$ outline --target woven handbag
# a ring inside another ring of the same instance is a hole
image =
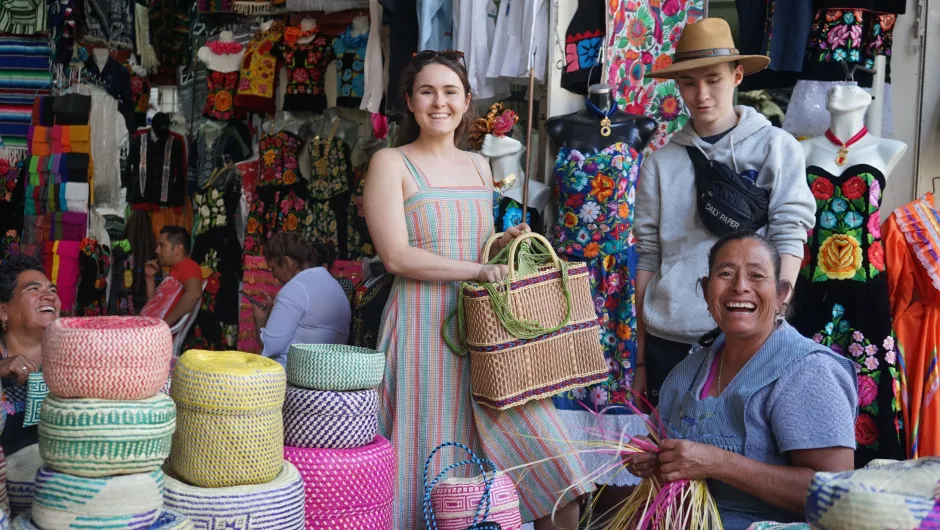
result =
[[[163,505],[164,476],[162,471],[105,478],[84,478],[57,472],[43,465],[37,474],[35,494],[32,510],[32,521],[43,530],[106,528],[117,528],[139,530],[146,530],[157,520]]]
[[[35,477],[39,469],[43,464],[40,456],[38,444],[33,444],[17,451],[7,459],[7,489],[11,512],[13,516],[30,510],[33,502]]]
[[[27,378],[27,391],[23,426],[27,427],[35,425],[39,423],[42,405],[49,393],[49,389],[46,383],[42,372],[31,372]]]
[[[211,488],[261,484],[273,481],[282,470],[283,426],[282,409],[286,387],[284,370],[276,361],[254,354],[233,351],[216,352],[189,349],[174,366],[170,393],[177,406],[177,427],[173,437],[170,460],[173,469],[180,478],[196,486]]]
[[[469,447],[459,443],[447,442],[436,447],[427,458],[424,469],[424,511],[425,523],[428,530],[520,530],[522,525],[518,494],[510,476],[496,471],[496,466],[491,460],[478,458]],[[437,453],[446,447],[455,447],[469,453],[469,458],[446,466],[432,482],[428,481],[432,461]],[[449,472],[465,465],[478,466],[483,474],[467,479],[444,479]]]
[[[265,484],[219,488],[200,488],[183,483],[169,474],[166,476],[164,500],[166,509],[185,515],[200,530],[232,529],[245,530],[304,530],[305,519],[304,514],[305,498],[303,482],[298,471],[291,463],[282,461],[282,469],[274,480]]]
[[[600,328],[591,293],[589,272],[585,263],[569,263],[559,259],[548,241],[539,234],[527,233],[516,238],[489,263],[507,263],[510,273],[504,281],[493,283],[463,282],[457,309],[445,322],[443,332],[449,347],[459,355],[469,352],[471,371],[471,391],[477,402],[488,407],[503,410],[537,399],[546,398],[574,388],[584,387],[607,379],[609,371],[600,343]],[[458,322],[458,331],[463,347],[454,344],[447,336],[448,323],[456,315]],[[482,255],[487,256],[492,245],[502,234],[494,234],[488,241]]]
[[[385,355],[378,351],[353,346],[320,344],[295,344],[290,347],[287,360],[287,376],[289,383],[297,387],[318,390],[345,391],[356,391],[376,388],[382,382],[385,366]]]
[[[394,491],[395,453],[389,441],[378,435],[370,445],[353,449],[307,449],[291,447],[284,447],[284,458],[295,465],[303,478],[306,495],[306,530],[319,530],[353,529],[360,530],[392,530],[392,515]]]
[[[288,386],[283,411],[284,419],[285,445],[300,448],[322,448],[345,449],[365,446],[374,440],[377,432],[377,409],[378,395],[375,389],[355,392],[341,392],[309,390]]]
[[[50,324],[43,336],[43,368],[46,382],[52,394],[64,398],[93,398],[109,400],[139,400],[154,396],[165,383],[173,353],[173,340],[168,326],[161,320],[144,317],[111,317],[61,318]]]
[[[138,401],[112,401],[93,399],[64,399],[52,396],[46,398],[39,425],[39,445],[41,457],[45,464],[56,470],[78,476],[97,477],[150,472],[159,469],[169,455],[172,438],[176,423],[176,408],[172,399],[163,393],[150,398]]]

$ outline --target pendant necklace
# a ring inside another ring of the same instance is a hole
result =
[[[599,108],[589,99],[585,99],[586,105],[598,115],[602,117],[600,124],[600,134],[604,137],[608,137],[612,133],[610,116],[612,116],[618,109],[617,101],[614,101],[606,113]]]
[[[868,132],[867,128],[863,126],[861,130],[844,143],[839,138],[834,135],[829,128],[825,133],[825,137],[831,142],[838,147],[835,163],[840,167],[845,165],[850,147],[864,137]]]

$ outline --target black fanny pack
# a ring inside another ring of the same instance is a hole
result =
[[[722,237],[741,231],[756,231],[767,224],[770,193],[745,177],[736,173],[733,169],[724,164],[709,160],[696,146],[686,146],[695,170],[695,179],[698,199],[697,204],[698,215],[707,229],[717,236]]]

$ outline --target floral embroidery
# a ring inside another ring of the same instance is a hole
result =
[[[195,214],[194,229],[194,236],[203,234],[213,227],[223,227],[227,225],[226,210],[222,194],[218,189],[211,188],[207,190],[194,193]]]
[[[208,91],[209,92],[203,112],[203,116],[209,118],[221,121],[226,121],[237,118],[238,114],[233,105],[233,100],[239,73],[237,71],[225,73],[210,70],[207,77]]]
[[[242,61],[241,73],[236,96],[254,96],[262,98],[273,98],[277,79],[277,61],[273,53],[276,45],[281,39],[283,34],[283,22],[275,21],[269,30],[254,37],[247,46],[245,55]]]
[[[897,15],[888,13],[875,13],[860,9],[821,9],[816,12],[811,31],[811,37],[806,57],[812,63],[836,63],[845,62],[873,68],[875,56],[880,54],[890,57],[893,38],[893,31]]]
[[[303,143],[302,138],[287,131],[283,130],[273,135],[263,133],[259,142],[259,148],[261,155],[261,168],[260,185],[291,185],[297,183],[298,161],[298,156]]]
[[[355,36],[352,35],[352,27],[350,26],[338,37],[334,40],[332,45],[336,58],[338,68],[337,85],[339,97],[346,97],[361,98],[364,93],[364,61],[369,32]]]
[[[872,173],[863,172],[849,177],[838,187],[825,175],[808,174],[808,181],[817,206],[817,229],[809,232],[808,245],[804,247],[804,256],[800,272],[801,276],[816,282],[831,280],[849,280],[865,282],[884,271],[884,251],[880,238],[880,217],[879,210],[881,185]],[[818,246],[818,251],[813,261],[812,250]]]
[[[656,80],[650,77],[651,72],[669,66],[682,30],[686,24],[695,22],[703,17],[703,0],[607,0],[607,13],[613,13],[613,22],[606,43],[610,83],[617,88],[618,104],[627,113],[647,116],[656,120],[659,125],[647,150],[652,151],[666,144],[670,136],[684,126],[688,119],[688,111],[681,101],[675,82],[670,80]]]
[[[566,36],[566,72],[575,72],[579,70],[588,69],[595,66],[599,58],[599,52],[603,42],[604,31],[600,29]]]
[[[205,44],[215,55],[231,55],[240,53],[244,47],[241,43],[233,41],[226,42],[217,40],[215,41],[209,41]]]
[[[325,71],[330,62],[334,60],[334,52],[326,36],[318,35],[310,43],[290,45],[284,42],[283,53],[288,70],[288,81],[286,91],[286,95],[320,95],[324,94],[323,80]]]

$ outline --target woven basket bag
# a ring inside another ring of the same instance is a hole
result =
[[[37,474],[35,494],[32,510],[32,519],[35,525],[45,530],[104,528],[117,528],[139,530],[148,529],[158,518],[163,506],[164,475],[162,471],[106,478],[84,478],[57,472],[43,465]]]
[[[342,392],[309,390],[288,386],[284,406],[284,415],[285,445],[300,448],[323,448],[346,449],[364,446],[374,441],[377,431],[377,391],[373,389],[354,392]]]
[[[201,488],[188,485],[168,475],[166,479],[164,500],[166,508],[187,516],[198,530],[234,529],[243,530],[303,530],[305,522],[304,511],[305,494],[300,474],[290,462],[283,462],[281,471],[274,480],[266,484],[220,488]]]
[[[284,369],[275,361],[258,355],[241,352],[217,352],[190,350],[185,353],[174,366],[171,395],[177,406],[177,427],[173,439],[170,461],[176,474],[185,481],[195,486],[214,488],[266,483],[275,479],[282,469],[283,426],[282,409],[286,387]]]
[[[458,332],[465,347],[454,344],[447,337],[448,318],[442,331],[449,346],[459,355],[469,351],[471,372],[471,392],[478,403],[501,411],[537,399],[546,398],[571,389],[587,386],[607,379],[609,371],[600,343],[600,328],[591,293],[589,272],[585,263],[568,263],[560,260],[548,241],[539,234],[527,233],[518,237],[490,262],[508,264],[510,272],[505,281],[486,284],[464,281],[455,315],[458,319]],[[487,243],[483,255],[488,256],[491,247],[502,234],[494,234]]]
[[[384,354],[374,350],[352,346],[320,344],[295,344],[290,347],[287,360],[287,377],[290,384],[302,388],[318,390],[347,391],[356,391],[376,388],[381,382],[384,374],[385,362]]]
[[[146,530],[195,530],[195,527],[190,519],[178,513],[172,511],[164,510],[159,515],[158,519]],[[32,521],[30,512],[25,512],[14,519],[10,527],[13,530],[40,530]],[[103,526],[100,528],[109,528]]]
[[[42,405],[45,399],[49,395],[49,390],[42,372],[31,372],[27,378],[27,391],[25,409],[23,423],[24,428],[38,424],[40,417]]]
[[[33,502],[36,474],[43,464],[40,453],[38,444],[33,444],[17,451],[7,459],[7,475],[6,484],[11,512],[13,516],[30,510]]]
[[[50,324],[43,336],[43,368],[46,382],[52,394],[64,398],[92,398],[114,400],[141,400],[155,395],[165,383],[173,353],[172,337],[168,326],[161,320],[144,317],[115,317],[61,318]]]
[[[97,477],[150,472],[159,469],[169,455],[173,434],[176,424],[176,408],[172,398],[159,393],[153,397],[137,401],[114,401],[94,399],[63,399],[49,395],[43,407],[39,427],[39,445],[41,457],[45,464],[58,471],[84,477]]]
[[[487,529],[520,530],[522,525],[518,493],[510,476],[496,471],[495,464],[489,460],[479,458],[465,445],[449,441],[436,447],[427,458],[424,469],[424,517],[427,530],[483,530]],[[455,447],[469,454],[469,458],[447,466],[429,483],[430,469],[435,455],[446,447]],[[472,465],[480,468],[482,474],[471,478],[444,478],[450,471],[466,465]]]
[[[291,447],[284,447],[285,459],[294,464],[302,476],[306,493],[306,530],[331,530],[347,528],[361,530],[392,530],[392,511],[395,458],[392,445],[385,439],[378,435],[372,444],[354,449],[307,449]]]

